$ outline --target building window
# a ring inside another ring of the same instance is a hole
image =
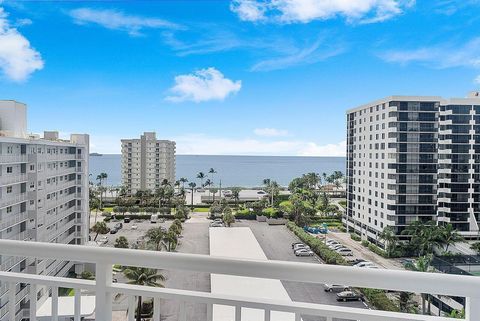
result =
[[[13,189],[12,186],[7,186],[6,191],[7,194],[12,193]]]
[[[8,166],[6,169],[6,172],[9,173],[13,173],[13,167],[12,166]]]

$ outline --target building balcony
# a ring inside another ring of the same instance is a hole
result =
[[[24,163],[28,162],[28,156],[25,154],[21,155],[0,155],[0,164],[7,164],[20,163]]]
[[[446,321],[452,319],[441,317],[383,311],[332,305],[258,298],[241,296],[235,293],[215,293],[169,288],[150,287],[112,282],[112,265],[139,266],[157,269],[192,271],[242,277],[312,283],[347,284],[354,287],[373,288],[419,293],[427,293],[466,297],[466,321],[480,321],[480,279],[472,276],[466,276],[378,269],[366,269],[342,266],[293,262],[248,260],[189,254],[93,247],[74,245],[52,244],[36,242],[18,242],[7,240],[0,240],[0,255],[30,257],[68,261],[95,263],[96,280],[88,280],[0,271],[0,281],[15,290],[16,283],[28,284],[30,288],[30,298],[35,298],[38,286],[44,286],[54,289],[53,294],[60,287],[74,289],[75,293],[72,306],[74,320],[80,320],[83,300],[88,301],[91,297],[82,297],[82,290],[95,294],[95,321],[112,321],[112,298],[118,294],[125,295],[128,308],[128,320],[134,320],[135,296],[154,299],[153,320],[160,320],[161,309],[160,300],[171,300],[181,302],[177,320],[186,321],[186,303],[203,304],[206,308],[206,318],[198,321],[226,320],[213,311],[220,306],[228,306],[231,313],[229,320],[241,321],[272,320],[292,320],[299,321],[306,316],[322,317],[328,321],[340,319],[347,320],[370,321]],[[51,299],[52,314],[50,320],[58,320],[59,297],[54,294]],[[30,321],[37,320],[37,305],[34,299],[28,308],[28,317]],[[15,300],[7,303],[8,311],[15,311]],[[252,315],[256,318],[247,318]]]
[[[9,227],[17,224],[24,221],[28,220],[29,218],[28,212],[22,212],[24,213],[19,213],[11,215],[12,214],[7,214],[6,213],[7,217],[1,220],[0,223],[0,230],[2,230]]]
[[[2,197],[2,199],[0,201],[0,208],[4,208],[5,207],[10,206],[24,202],[27,198],[27,193],[20,193],[22,194],[18,194],[10,196]]]
[[[5,174],[1,176],[0,177],[0,186],[10,185],[15,184],[27,182],[27,174],[21,174],[17,173],[19,174]]]

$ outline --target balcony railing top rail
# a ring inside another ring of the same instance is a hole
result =
[[[422,293],[427,293],[466,297],[466,320],[475,321],[480,320],[480,278],[465,276],[378,269],[365,269],[343,266],[276,261],[265,261],[225,258],[203,255],[134,250],[32,242],[22,242],[7,240],[0,240],[0,255],[31,257],[69,261],[96,263],[96,281],[75,280],[49,276],[0,272],[0,281],[45,285],[55,287],[67,287],[92,290],[96,292],[96,320],[111,320],[111,303],[112,293],[122,293],[130,296],[139,295],[161,299],[172,299],[206,304],[211,309],[212,304],[236,306],[235,321],[241,321],[241,308],[246,307],[264,310],[266,316],[272,311],[281,311],[294,313],[299,321],[301,315],[319,315],[331,320],[337,318],[366,321],[403,320],[423,320],[437,321],[450,319],[439,317],[352,308],[341,308],[319,304],[247,298],[230,295],[173,289],[154,288],[112,283],[112,265],[117,264],[171,270],[183,270],[239,276],[313,283],[346,284],[357,287],[373,288]],[[158,320],[157,310],[155,320]]]

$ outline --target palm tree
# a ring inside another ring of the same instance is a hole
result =
[[[388,226],[386,226],[383,230],[379,236],[380,240],[381,240],[385,241],[386,245],[387,254],[390,258],[392,256],[396,248],[396,246],[398,239],[392,227]]]
[[[96,178],[99,182],[100,189],[103,185],[102,184],[104,180],[106,180],[108,177],[107,173],[103,172],[98,175],[97,176]],[[100,199],[100,207],[103,208],[103,190],[101,190]]]
[[[194,192],[196,185],[196,183],[192,182],[191,182],[188,184],[191,189],[191,206],[193,209],[193,202]]]
[[[136,267],[129,267],[123,271],[126,278],[130,280],[127,284],[132,284],[137,285],[155,287],[164,287],[163,282],[165,282],[165,277],[162,275],[157,273],[157,270],[153,269]],[[141,321],[142,319],[141,315],[142,305],[142,297],[138,295],[138,301],[136,317],[136,321]]]
[[[117,248],[129,248],[129,244],[127,238],[124,236],[119,236],[115,241],[114,247]]]
[[[147,238],[147,242],[154,245],[156,250],[157,251],[161,250],[162,241],[165,235],[165,233],[162,229],[161,227],[150,228],[146,233],[145,236]]]
[[[440,243],[444,245],[445,245],[445,252],[447,252],[450,245],[454,245],[456,243],[465,242],[465,240],[452,225],[453,224],[448,224],[440,228],[440,231],[441,236]]]
[[[480,255],[480,242],[476,242],[472,244],[471,243],[470,249],[474,250],[476,252]]]
[[[170,252],[176,247],[178,240],[178,235],[175,230],[173,230],[171,227],[168,232],[164,234],[163,240],[167,245],[167,251]],[[172,227],[174,225],[170,226]]]
[[[238,207],[238,203],[240,199],[239,196],[239,194],[241,190],[239,187],[233,187],[231,191],[232,191],[232,197],[233,197],[235,201],[235,205],[236,209]]]
[[[106,234],[109,232],[109,228],[107,227],[106,223],[102,221],[103,222],[97,222],[92,228],[92,232],[96,233],[94,240],[95,242],[99,234]]]
[[[203,172],[199,172],[197,175],[197,178],[201,180],[201,185],[203,188],[203,180],[207,177]]]
[[[434,271],[430,264],[432,259],[432,255],[427,255],[420,257],[414,262],[409,262],[405,264],[405,268],[413,271],[422,272],[430,272]],[[422,300],[422,311],[424,315],[426,311],[426,307],[425,303],[427,295],[423,293],[421,294]],[[429,303],[429,307],[428,309],[430,314],[430,300]]]
[[[185,187],[185,183],[189,182],[188,181],[188,179],[183,177],[182,176],[179,180],[182,185],[182,189],[183,188]]]
[[[213,179],[215,174],[217,173],[214,168],[209,168],[211,169],[207,172],[210,174],[211,174],[212,180],[212,186],[214,186],[214,182]]]

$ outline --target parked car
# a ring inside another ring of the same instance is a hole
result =
[[[295,255],[298,256],[313,256],[314,254],[314,252],[308,249],[300,249],[296,251],[295,250]]]
[[[131,221],[130,217],[124,217],[124,223],[130,223],[130,219]]]
[[[347,262],[352,265],[352,266],[362,262],[366,262],[365,261],[364,259],[352,259]]]
[[[101,236],[97,242],[103,244],[109,243],[108,242],[108,237],[106,236]]]
[[[326,241],[326,244],[329,245],[340,244],[338,241],[331,239],[330,239]]]
[[[293,243],[292,244],[292,249],[293,249],[295,245],[301,244],[305,244],[301,242],[295,242]]]
[[[349,290],[349,287],[344,285],[330,284],[324,284],[324,288],[325,292],[343,292]]]
[[[138,225],[134,224],[131,226],[132,231],[133,230],[137,230],[138,229]]]
[[[223,223],[219,222],[212,222],[210,225],[210,227],[225,227],[225,225]]]
[[[117,222],[114,226],[115,229],[119,230],[123,228],[123,224],[120,222],[118,224]]]
[[[360,267],[358,268],[368,267],[372,267],[370,266],[376,267],[374,263],[367,261],[363,261],[365,262],[361,262],[354,265],[354,267]]]
[[[310,247],[308,245],[302,244],[298,244],[294,246],[293,249],[294,252],[300,249],[306,249],[310,250]]]
[[[350,301],[355,301],[362,300],[362,296],[352,291],[344,291],[337,294],[337,301],[345,301],[343,302]]]
[[[158,215],[157,214],[153,214],[152,216],[151,214],[150,222],[153,223],[157,223],[158,217]]]
[[[336,252],[343,256],[353,256],[353,254],[352,250],[351,250],[347,248],[339,248],[341,249],[337,249]]]
[[[112,228],[110,231],[110,234],[115,234],[119,231],[115,228]]]
[[[342,248],[344,248],[346,247],[342,244],[338,244],[334,245],[328,246],[330,249],[335,250]]]

